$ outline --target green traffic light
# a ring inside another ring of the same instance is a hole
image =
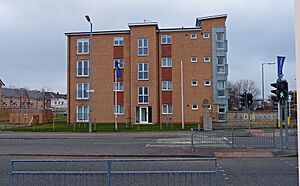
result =
[[[280,92],[280,98],[284,98],[284,93],[282,92]]]

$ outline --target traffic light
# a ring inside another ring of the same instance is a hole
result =
[[[253,95],[251,93],[247,93],[247,103],[248,107],[253,104]]]
[[[285,80],[279,80],[277,84],[277,96],[279,100],[287,100],[288,96],[288,82]]]
[[[277,87],[278,89],[278,84],[279,80],[278,79],[275,83],[271,83],[271,86],[277,89],[273,90],[271,90],[271,93],[275,95],[271,95],[271,99],[274,101],[278,101],[278,96],[277,91],[278,93]]]
[[[240,102],[241,106],[246,106],[246,101],[247,103],[246,98],[247,100],[246,91],[245,93],[240,95]]]

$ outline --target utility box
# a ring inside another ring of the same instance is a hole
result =
[[[210,116],[204,116],[203,119],[203,127],[204,131],[211,131],[212,129],[212,117]]]

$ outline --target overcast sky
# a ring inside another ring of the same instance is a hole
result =
[[[295,57],[294,14],[294,0],[174,0],[170,1],[158,0],[145,1],[139,0],[28,0],[0,0],[0,70],[0,78],[7,86],[26,87],[33,89],[41,89],[44,85],[56,92],[66,93],[66,39],[65,32],[76,31],[89,31],[89,26],[84,17],[87,13],[91,17],[95,30],[127,29],[128,22],[142,21],[146,19],[159,22],[159,28],[172,27],[189,27],[194,26],[196,17],[228,13],[226,25],[227,26],[229,79],[234,82],[243,79],[254,80],[261,89],[261,62],[275,62],[277,54],[286,56],[284,71],[285,77],[289,82],[290,89],[295,89]],[[265,94],[268,95],[270,88],[269,84],[277,79],[277,68],[275,64],[271,66],[265,66]]]

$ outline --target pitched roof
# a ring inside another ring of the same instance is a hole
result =
[[[60,94],[57,92],[58,93],[50,92],[45,92],[45,95],[50,98],[65,99],[67,99],[67,95],[65,94]]]
[[[21,94],[20,89],[8,88],[3,88],[2,91],[2,96],[5,97],[16,97],[14,98],[18,97],[21,97]]]
[[[24,93],[26,91],[28,92],[28,96],[31,98],[36,99],[42,99],[44,97],[42,92],[41,92],[37,90],[28,90],[21,88],[22,89],[10,88],[3,88],[2,91],[2,96],[5,97],[12,97],[17,98],[21,97]]]

